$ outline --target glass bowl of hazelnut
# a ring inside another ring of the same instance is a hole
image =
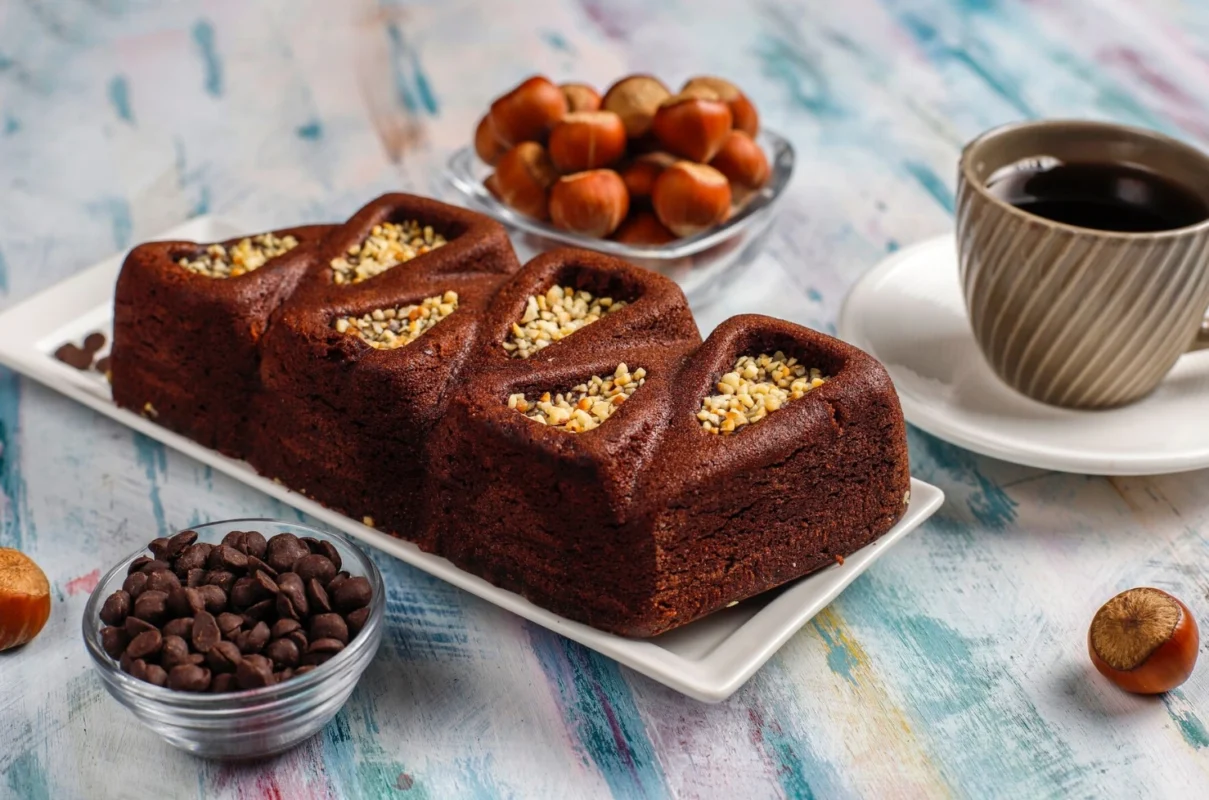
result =
[[[82,620],[85,644],[105,688],[140,721],[172,745],[202,758],[253,759],[283,752],[317,733],[343,707],[381,643],[385,604],[381,574],[373,562],[345,536],[304,526],[265,519],[240,519],[203,524],[155,541],[109,570],[91,594]]]
[[[522,261],[554,247],[582,247],[618,257],[676,280],[693,304],[705,303],[750,267],[765,244],[779,202],[793,174],[795,153],[787,139],[760,126],[754,105],[732,83],[713,77],[692,78],[675,94],[651,75],[630,75],[614,83],[602,96],[584,84],[556,85],[541,76],[530,78],[495,100],[476,128],[472,143],[451,154],[446,175],[468,205],[519,232],[514,240]]]

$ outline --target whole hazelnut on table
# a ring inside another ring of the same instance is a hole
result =
[[[474,146],[476,154],[483,162],[489,165],[494,165],[506,149],[497,139],[488,114],[481,118],[476,127],[474,138]]]
[[[729,182],[722,173],[710,166],[687,161],[679,161],[663,171],[656,180],[652,192],[653,208],[660,221],[677,236],[691,236],[723,222],[729,215],[732,195]]]
[[[620,117],[615,113],[608,111],[589,111],[569,113],[552,128],[548,145],[548,152],[555,166],[564,173],[568,173],[605,167],[617,161],[624,155],[627,141],[625,129]]]
[[[26,644],[39,634],[48,620],[51,608],[50,585],[44,572],[28,557],[16,549],[0,548],[0,652]]]
[[[1183,684],[1191,674],[1198,656],[1199,634],[1196,622],[1187,606],[1172,595],[1154,588],[1135,588],[1117,595],[1102,606],[1093,618],[1088,635],[1089,654],[1096,669],[1123,690],[1134,693],[1155,694],[1166,692]]]
[[[490,113],[491,124],[498,140],[507,148],[526,141],[544,142],[550,128],[567,113],[567,100],[562,90],[544,77],[536,76],[526,80],[510,92],[492,102]]]
[[[692,161],[708,163],[722,146],[732,128],[732,115],[728,106],[720,100],[682,94],[665,99],[658,108],[652,124],[652,131],[665,148],[675,154]]]
[[[629,201],[624,183],[616,171],[605,169],[597,169],[564,176],[555,183],[550,193],[549,208],[551,220],[556,226],[566,230],[597,238],[607,237],[617,229],[628,213]]]
[[[718,152],[709,163],[713,167],[725,175],[732,184],[745,189],[758,189],[767,182],[770,172],[769,163],[761,147],[746,133],[733,129],[728,134]]]
[[[633,75],[620,79],[608,89],[602,101],[602,108],[617,113],[624,123],[628,137],[632,139],[639,138],[649,131],[656,112],[661,104],[671,93],[664,84],[654,77],[647,75]]]
[[[667,244],[678,238],[661,223],[652,211],[639,211],[630,215],[617,230],[612,237],[615,241],[627,244],[650,246]]]
[[[603,99],[594,88],[586,84],[580,83],[564,83],[560,87],[566,98],[569,112],[594,111],[599,110]]]
[[[758,133],[759,125],[758,113],[749,99],[733,84],[723,79],[710,76],[698,76],[687,81],[681,91],[690,94],[703,89],[709,90],[729,106],[733,117],[733,127],[753,137]]]
[[[549,189],[558,178],[558,174],[544,147],[536,142],[524,142],[507,151],[498,161],[494,175],[486,181],[488,189],[498,196],[504,203],[524,214],[543,220],[548,218],[548,199]]]

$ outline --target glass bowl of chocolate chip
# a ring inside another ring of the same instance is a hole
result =
[[[142,722],[174,746],[201,757],[223,759],[260,758],[287,750],[318,732],[344,705],[381,644],[384,610],[383,580],[375,564],[346,537],[300,525],[264,519],[241,519],[204,524],[155,540],[108,571],[91,595],[83,616],[83,639],[106,689]]]

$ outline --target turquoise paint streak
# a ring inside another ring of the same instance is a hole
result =
[[[23,800],[50,800],[51,794],[46,773],[42,768],[35,754],[31,751],[27,751],[15,759],[5,772],[6,781],[14,796]]]
[[[797,45],[772,34],[766,34],[759,37],[755,54],[762,66],[763,73],[769,78],[782,84],[789,94],[789,99],[795,106],[817,116],[842,116],[845,112],[833,96],[827,77],[819,66],[811,61]]]
[[[851,684],[855,686],[857,682],[852,671],[857,667],[858,663],[850,650],[816,619],[812,621],[812,626],[822,639],[827,652],[826,660],[829,668],[834,674],[838,675]]]
[[[315,120],[296,128],[296,135],[300,138],[310,141],[316,141],[322,138],[323,134],[323,126],[319,121]]]
[[[212,96],[219,97],[223,91],[223,65],[217,51],[215,33],[213,25],[208,20],[198,20],[192,28],[191,35],[202,59],[204,78],[203,84],[206,92]]]
[[[954,480],[975,490],[966,498],[967,505],[976,522],[993,531],[1003,531],[1016,521],[1018,504],[995,482],[980,471],[980,463],[989,460],[909,426],[908,439],[915,474],[925,480],[945,486]],[[948,490],[951,503],[956,499],[956,493]],[[938,519],[945,519],[943,509]]]
[[[917,161],[906,161],[903,166],[939,205],[951,215],[955,212],[955,199],[953,193],[943,179],[927,165]]]
[[[1187,704],[1183,695],[1178,689],[1161,696],[1168,713],[1177,727],[1184,741],[1195,750],[1199,750],[1209,747],[1209,731],[1191,708],[1179,709],[1173,708],[1172,700],[1177,699]]]
[[[545,31],[540,34],[542,39],[555,50],[572,55],[576,52],[567,39],[559,33],[555,31]]]
[[[130,205],[123,197],[108,197],[99,201],[88,204],[87,208],[92,215],[108,218],[111,228],[114,245],[119,250],[124,250],[131,241],[133,226]]]
[[[423,112],[430,116],[436,116],[439,109],[435,96],[415,50],[406,40],[397,24],[391,23],[386,26],[389,38],[395,85],[400,101],[406,110],[413,113]]]
[[[4,119],[3,132],[5,136],[9,136],[20,130],[21,125],[18,119],[10,114],[6,114]]]
[[[3,503],[0,507],[0,544],[20,550],[32,543],[34,536],[33,522],[28,509],[26,494],[26,485],[21,475],[21,452],[19,434],[19,423],[21,384],[17,375],[6,368],[0,367],[0,491],[3,495]]]
[[[119,75],[112,78],[108,87],[108,96],[119,118],[131,124],[135,122],[129,95],[129,83],[125,76]]]
[[[138,463],[143,466],[149,487],[149,498],[160,537],[172,533],[168,525],[160,493],[159,477],[166,474],[166,451],[164,445],[138,432],[133,432],[133,439]]]
[[[595,765],[616,797],[658,798],[669,796],[663,774],[631,693],[618,664],[571,641],[531,624],[526,624],[531,645],[553,689],[566,726],[576,741],[584,761]]]

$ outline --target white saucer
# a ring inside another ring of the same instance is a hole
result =
[[[955,241],[951,235],[923,242],[894,254],[861,279],[847,297],[839,321],[839,335],[884,362],[896,385],[907,421],[934,435],[976,452],[1020,464],[1061,471],[1103,475],[1145,475],[1209,468],[1209,350],[1184,356],[1153,394],[1132,406],[1106,411],[1079,411],[1047,406],[1015,392],[995,376],[979,351],[970,328],[959,283]]]

